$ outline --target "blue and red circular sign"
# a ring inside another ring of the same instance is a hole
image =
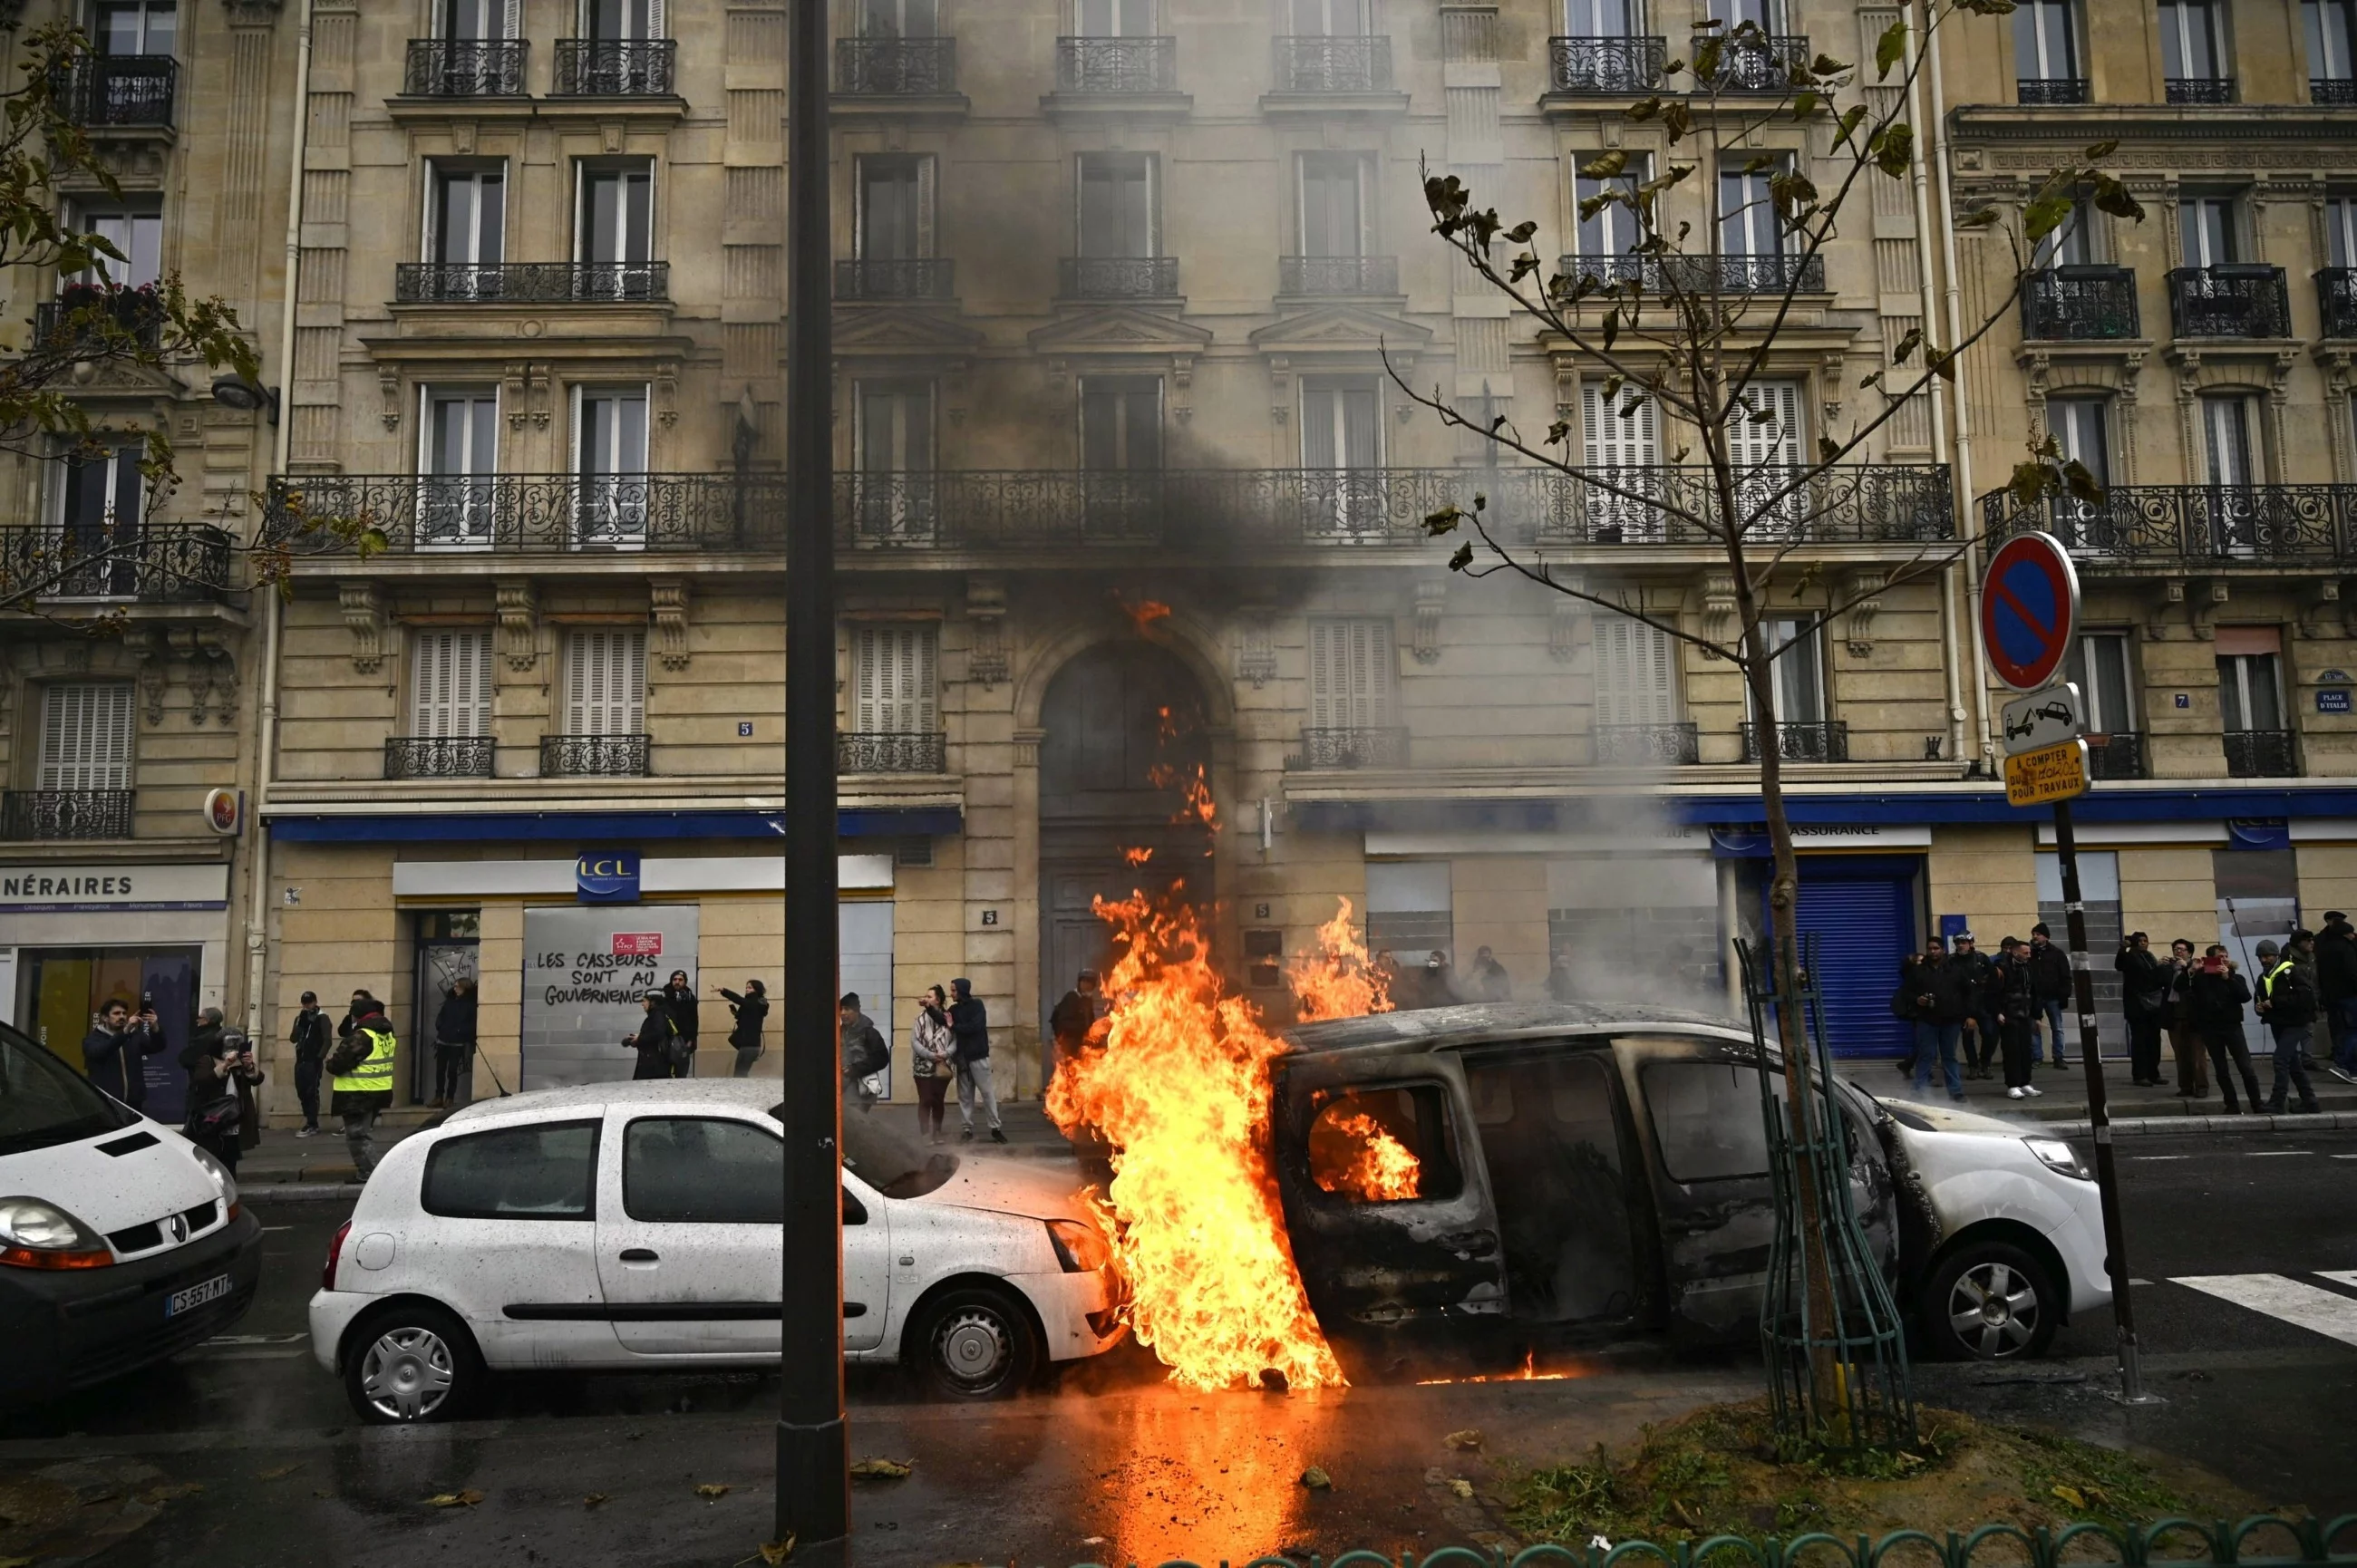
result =
[[[1982,580],[1981,627],[1989,663],[2006,685],[2023,692],[2040,690],[2054,679],[2067,657],[2079,612],[2079,590],[2074,567],[2066,551],[2047,534],[2031,532],[2010,539],[1993,554]]]

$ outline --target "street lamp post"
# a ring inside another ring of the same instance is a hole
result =
[[[850,1503],[841,1311],[839,1039],[836,1008],[838,965],[831,442],[831,317],[826,71],[827,0],[793,0],[789,25],[789,276],[786,414],[787,436],[785,794],[785,897],[781,1014],[785,1133],[785,1212],[781,1289],[781,1402],[777,1444],[777,1539],[795,1541],[798,1562],[844,1562]]]

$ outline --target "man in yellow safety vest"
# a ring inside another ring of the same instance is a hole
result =
[[[365,1181],[378,1160],[371,1132],[381,1112],[392,1102],[396,1038],[380,1003],[363,992],[354,997],[355,1026],[350,1036],[338,1046],[327,1063],[331,1074],[332,1110],[342,1121],[347,1144],[353,1160],[356,1181]]]

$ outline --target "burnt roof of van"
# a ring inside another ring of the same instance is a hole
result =
[[[1652,1027],[1703,1026],[1721,1030],[1745,1027],[1730,1018],[1647,1004],[1492,1002],[1466,1004],[1306,1024],[1283,1032],[1297,1053],[1309,1054],[1360,1050],[1382,1054],[1487,1040],[1636,1026]]]

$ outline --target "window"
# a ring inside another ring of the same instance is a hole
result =
[[[2066,661],[2066,679],[2078,685],[2086,709],[2087,727],[2092,733],[2136,732],[2140,727],[2132,697],[2127,635],[2120,632],[2088,632],[2076,639]]]
[[[2246,489],[2257,482],[2256,401],[2247,393],[2229,392],[2202,395],[2200,401],[2207,481],[2215,488]]]
[[[1826,708],[1821,629],[1810,617],[1770,617],[1761,621],[1761,632],[1772,660],[1771,682],[1776,721],[1786,724],[1815,725],[1824,723]]]
[[[595,1219],[594,1183],[599,1125],[592,1121],[509,1128],[443,1139],[428,1152],[420,1200],[426,1212],[445,1218],[553,1220]]]
[[[1675,645],[1665,631],[1631,618],[1600,611],[1592,619],[1595,657],[1595,723],[1599,726],[1655,726],[1674,724],[1678,715]]]
[[[2329,196],[2324,208],[2324,214],[2329,265],[2343,269],[2357,267],[2357,197],[2345,192]]]
[[[651,165],[640,163],[629,166],[606,167],[579,165],[574,260],[587,270],[576,286],[577,298],[646,298],[654,296],[651,230]]]
[[[95,557],[111,547],[135,542],[144,523],[142,447],[125,446],[94,458],[70,457],[63,461],[62,539],[67,548],[79,557]],[[92,560],[88,563],[102,576],[115,566],[130,567],[134,562]]]
[[[859,0],[859,36],[873,38],[901,38],[937,37],[939,18],[938,0]]]
[[[1380,388],[1372,381],[1306,380],[1302,392],[1302,463],[1306,468],[1319,470],[1365,470],[1380,467]]]
[[[1080,154],[1078,231],[1080,253],[1082,258],[1149,258],[1158,255],[1158,228],[1154,159],[1149,154]]]
[[[1744,257],[1775,257],[1781,254],[1782,225],[1774,205],[1769,184],[1780,173],[1779,169],[1723,168],[1719,173],[1720,248],[1724,255]]]
[[[1319,729],[1365,729],[1388,727],[1394,723],[1396,666],[1392,623],[1386,618],[1313,619],[1309,624],[1309,726]]]
[[[2046,83],[2076,81],[2081,76],[2070,0],[2021,0],[2013,13],[2013,34],[2017,81],[2021,82]],[[2038,98],[2038,93],[2023,94],[2026,101]]]
[[[881,155],[858,158],[856,246],[859,259],[873,261],[927,259],[934,253],[934,160],[929,156]]]
[[[1349,154],[1304,155],[1300,161],[1300,254],[1308,257],[1361,257],[1370,252],[1366,207],[1367,163],[1361,156]]]
[[[639,629],[576,630],[566,637],[563,671],[564,733],[575,736],[634,736],[644,732],[645,631]]]
[[[425,247],[426,261],[442,265],[495,266],[503,260],[504,167],[470,168],[436,163],[433,166]]]
[[[490,735],[492,682],[490,631],[483,629],[421,630],[413,635],[411,736],[418,738],[477,738]]]
[[[1599,383],[1582,384],[1583,452],[1586,471],[1602,482],[1583,487],[1591,537],[1598,542],[1660,542],[1666,534],[1664,513],[1648,499],[1662,478],[1657,410],[1652,400],[1625,392],[1608,401]]]
[[[1729,37],[1744,23],[1748,22],[1762,32],[1772,36],[1778,31],[1781,16],[1777,0],[1708,0],[1707,16],[1724,24],[1718,36]]]
[[[498,400],[496,389],[453,389],[428,387],[421,390],[425,416],[421,424],[419,543],[450,545],[488,543],[493,530],[498,446]]]
[[[2050,428],[2063,459],[2080,462],[2099,483],[2109,483],[2106,400],[2099,398],[2070,398],[2052,401],[2047,405]]]
[[[2281,629],[2272,627],[2220,627],[2215,632],[2219,651],[2216,657],[2222,726],[2226,732],[2274,732],[2287,729],[2280,686]]]
[[[1367,945],[1372,954],[1393,954],[1403,977],[1420,967],[1427,952],[1447,950],[1453,943],[1451,866],[1448,861],[1372,862],[1366,865]]]
[[[1075,0],[1075,17],[1079,36],[1095,38],[1151,36],[1155,30],[1154,0]]]
[[[521,0],[438,0],[433,13],[438,38],[465,40],[514,39],[521,37]]]
[[[1671,1179],[1683,1184],[1766,1176],[1770,1165],[1756,1069],[1735,1064],[1698,1061],[1655,1061],[1642,1068],[1641,1079],[1662,1166]]]
[[[720,1118],[654,1117],[633,1120],[625,1128],[622,1173],[624,1210],[633,1221],[780,1226],[784,1220],[784,1166],[781,1137],[755,1124]]]
[[[70,220],[80,232],[95,235],[113,247],[123,259],[98,256],[90,271],[72,280],[90,284],[109,283],[124,288],[150,287],[161,277],[162,217],[159,208],[145,202],[76,203]]]
[[[658,40],[665,37],[665,0],[587,0],[583,17],[587,38],[600,40],[632,41]]]
[[[2229,76],[2225,64],[2218,0],[2160,0],[2164,75],[2170,89],[2172,101],[2185,101],[2178,83],[2212,82]]]
[[[2235,199],[2228,195],[2187,197],[2179,201],[2180,264],[2190,269],[2233,263],[2238,258]]]
[[[1602,261],[1628,257],[1641,237],[1636,211],[1620,201],[1591,209],[1589,203],[1614,190],[1631,196],[1650,175],[1650,162],[1641,155],[1631,156],[1620,175],[1600,178],[1582,174],[1575,174],[1575,193],[1578,204],[1575,237],[1576,253],[1584,260]],[[1575,167],[1594,161],[1587,155],[1575,160]]]
[[[96,7],[92,43],[96,53],[104,56],[167,56],[175,53],[178,0],[102,0]]]
[[[2319,102],[2346,103],[2357,101],[2357,0],[2303,0],[2312,100]]]
[[[83,791],[130,789],[134,732],[133,685],[126,682],[52,682],[43,689],[37,788],[43,790]]]
[[[914,626],[861,626],[852,628],[853,707],[851,729],[859,733],[932,735],[939,729],[936,687],[937,629],[931,625]]]
[[[1568,37],[1615,38],[1635,37],[1642,34],[1643,0],[1565,0],[1566,33]]]
[[[1727,426],[1730,459],[1738,473],[1738,513],[1733,525],[1760,536],[1771,537],[1803,529],[1809,520],[1806,495],[1790,489],[1801,464],[1805,434],[1800,383],[1793,381],[1759,381],[1747,390],[1750,413],[1730,419]],[[1755,424],[1752,414],[1768,414],[1766,421]]]
[[[578,527],[581,543],[643,544],[647,520],[645,475],[648,464],[647,393],[643,387],[622,389],[576,389],[574,468],[580,486]]]
[[[1091,470],[1147,472],[1162,467],[1161,417],[1161,383],[1158,377],[1091,377],[1081,381],[1081,413],[1083,467]]]
[[[931,470],[934,465],[932,452],[932,388],[931,382],[901,381],[861,381],[858,390],[856,434],[861,472],[874,474],[901,474]]]
[[[1311,1177],[1320,1190],[1345,1203],[1444,1200],[1458,1196],[1462,1185],[1446,1090],[1437,1084],[1361,1088],[1323,1097],[1304,1140]]]
[[[2073,202],[2070,214],[2061,224],[2039,241],[2035,251],[2034,264],[2040,268],[2086,265],[2094,261],[2093,243],[2093,212],[2089,204],[2083,200]]]

